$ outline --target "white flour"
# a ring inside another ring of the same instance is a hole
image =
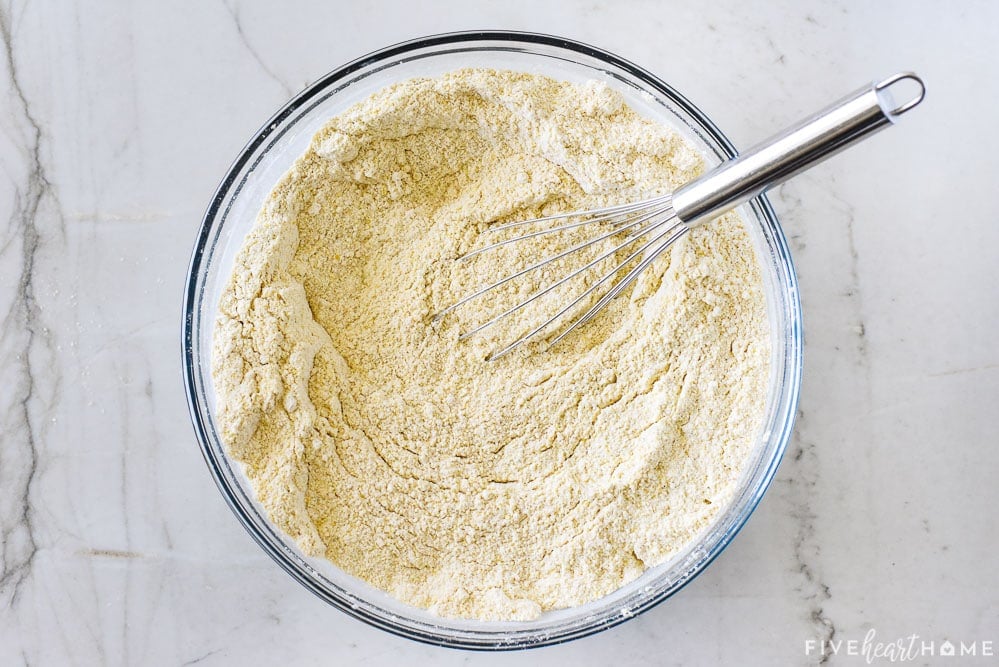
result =
[[[639,117],[613,92],[600,84],[573,85],[533,75],[464,69],[436,79],[416,79],[391,86],[330,121],[272,193],[239,255],[216,328],[213,371],[223,437],[273,521],[312,555],[321,556],[406,602],[446,615],[486,619],[526,619],[552,609],[581,604],[611,592],[688,544],[729,500],[759,430],[768,374],[768,336],[761,275],[748,237],[732,213],[689,234],[597,319],[548,353],[530,345],[493,363],[482,361],[489,351],[514,338],[568,295],[525,312],[463,343],[458,335],[571,266],[507,287],[497,298],[470,304],[432,327],[431,316],[467,293],[565,244],[565,238],[521,245],[456,265],[453,258],[483,243],[480,234],[491,223],[598,205],[672,190],[701,171],[700,159],[672,130]]]

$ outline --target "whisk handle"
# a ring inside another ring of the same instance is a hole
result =
[[[699,178],[681,187],[672,194],[672,206],[678,217],[689,226],[705,222],[783,182],[864,138],[893,123],[895,119],[918,105],[925,96],[925,85],[919,77],[909,72],[903,72],[864,87],[766,141],[755,146],[739,156],[723,163]],[[916,82],[920,88],[915,97],[900,105],[894,103],[890,89],[892,85],[906,79]]]

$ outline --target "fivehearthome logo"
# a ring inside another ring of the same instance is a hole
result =
[[[906,662],[932,658],[962,657],[966,658],[981,657],[993,657],[997,655],[993,640],[975,640],[929,639],[914,633],[903,637],[887,641],[878,639],[876,630],[871,628],[862,639],[805,639],[804,644],[805,655],[811,657],[856,657],[871,665],[877,662]]]

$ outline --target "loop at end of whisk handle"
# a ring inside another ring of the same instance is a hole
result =
[[[925,85],[914,73],[898,73],[880,82],[867,85],[770,139],[755,146],[739,156],[723,163],[699,178],[681,187],[672,194],[672,206],[680,220],[691,226],[707,221],[783,182],[851,145],[892,124],[895,119],[918,105],[925,95]],[[906,102],[897,104],[893,98],[892,87],[906,79],[918,84],[918,93]]]

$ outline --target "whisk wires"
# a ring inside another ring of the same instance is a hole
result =
[[[589,322],[617,296],[633,283],[650,264],[689,229],[673,212],[670,195],[662,195],[641,201],[595,209],[574,211],[497,225],[485,231],[490,234],[520,227],[534,228],[543,223],[555,224],[486,245],[458,257],[458,262],[513,244],[526,243],[544,236],[591,226],[604,228],[597,235],[535,262],[477,290],[438,312],[433,319],[434,323],[472,301],[481,298],[508,283],[603,242],[614,243],[610,249],[599,252],[596,257],[558,279],[541,286],[524,299],[459,336],[459,340],[464,340],[494,325],[577,278],[595,270],[601,263],[612,262],[619,253],[627,253],[626,257],[587,285],[566,305],[526,333],[488,355],[485,360],[491,361],[506,355],[562,322],[563,328],[548,345],[550,349],[573,331]],[[599,294],[599,298],[580,315],[574,316],[573,311],[583,310],[583,303]],[[623,242],[610,241],[626,233]],[[628,269],[618,281],[614,280],[624,269]]]

